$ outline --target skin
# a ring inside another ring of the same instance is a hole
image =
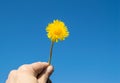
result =
[[[35,62],[37,63],[27,64],[23,65],[18,68],[17,70],[13,70],[9,73],[8,78],[6,81],[6,83],[51,83],[49,79],[48,81],[50,75],[52,74],[53,70],[53,66],[52,66],[45,62]]]

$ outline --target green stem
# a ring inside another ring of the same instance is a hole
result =
[[[52,53],[54,42],[52,42],[51,45],[50,50],[50,54],[48,62],[50,66],[51,63],[52,55]]]

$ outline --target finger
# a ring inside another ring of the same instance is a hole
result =
[[[8,80],[7,78],[6,83],[13,83],[15,79],[17,71],[18,70],[13,70],[9,73]]]
[[[31,69],[30,64],[23,64],[25,65],[21,65],[18,69],[20,71],[27,71]]]
[[[50,75],[52,74],[53,70],[53,66],[48,66],[46,70],[38,77],[38,82],[41,83],[46,83]]]
[[[24,73],[25,74],[34,75],[34,72],[31,65],[29,64],[25,64],[21,66],[18,68],[18,71]]]
[[[47,68],[47,67],[49,64],[45,62],[35,62],[37,63],[27,64],[20,66],[18,70],[28,74],[34,75],[35,77],[40,73],[44,70],[43,69]]]
[[[45,62],[39,62],[31,64],[32,68],[34,72],[35,77],[36,76],[42,72],[43,70],[47,68],[49,64]]]

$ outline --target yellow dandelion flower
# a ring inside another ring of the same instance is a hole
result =
[[[69,34],[69,33],[67,28],[64,23],[65,22],[63,22],[59,20],[54,20],[52,23],[48,24],[48,26],[46,28],[47,35],[49,39],[51,39],[52,42],[58,42],[58,40],[63,40],[70,35]]]
[[[50,54],[48,62],[50,64],[51,63],[52,55],[52,51],[54,43],[54,42],[58,42],[58,40],[62,40],[61,41],[65,39],[65,38],[69,36],[69,33],[67,28],[64,23],[65,22],[63,22],[59,20],[54,20],[52,23],[48,24],[48,26],[46,28],[47,35],[50,40],[52,41],[50,49]]]

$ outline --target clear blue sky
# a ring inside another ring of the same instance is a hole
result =
[[[56,43],[54,47],[53,54],[52,64],[56,68],[51,78],[53,81],[53,83],[120,83],[120,0],[0,0],[0,83],[4,83],[6,79],[9,72],[13,69],[17,69],[20,65],[34,62],[39,61],[48,61],[50,42],[46,35],[45,29],[48,23],[55,19],[58,19],[64,21],[70,31],[70,35],[65,41]]]

